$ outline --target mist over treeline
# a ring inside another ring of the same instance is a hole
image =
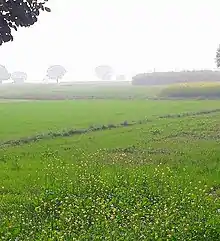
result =
[[[163,85],[179,83],[201,82],[211,82],[220,81],[220,71],[206,70],[197,70],[189,71],[191,70],[187,71],[182,71],[176,72],[172,71],[168,72],[161,72],[145,73],[141,73],[136,75],[132,77],[132,84],[135,85]]]

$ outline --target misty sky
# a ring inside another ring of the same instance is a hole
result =
[[[110,65],[119,73],[124,73],[131,75],[140,72],[146,72],[154,69],[163,70],[211,68],[215,67],[214,59],[216,49],[220,41],[220,0],[215,0],[49,0],[47,5],[52,9],[52,13],[43,13],[36,24],[29,28],[21,28],[14,34],[14,42],[6,43],[0,47],[1,64],[5,65],[10,71],[22,70],[28,73],[30,79],[42,80],[48,67],[53,64],[62,64],[69,72],[65,78],[75,80],[95,80],[94,69],[97,65],[106,64]]]

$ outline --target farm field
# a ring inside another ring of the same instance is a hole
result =
[[[220,95],[220,86],[219,82],[208,82],[210,83],[204,82],[198,82],[196,83],[186,83],[176,84],[170,85],[165,88],[161,89],[160,94],[159,92],[158,96],[169,98],[191,98],[210,99],[219,99]]]
[[[0,234],[1,240],[54,240],[58,241],[87,240],[214,240],[220,240],[220,150],[219,146],[220,138],[219,130],[220,114],[220,100],[169,100],[165,101],[141,100],[111,100],[85,100],[10,102],[0,103],[1,123],[0,138],[1,142],[27,137],[51,131],[58,132],[67,129],[80,129],[95,125],[117,124],[126,121],[130,123],[137,121],[132,125],[125,125],[117,128],[103,129],[66,137],[60,137],[17,145],[0,146]],[[143,123],[138,120],[149,120]]]
[[[104,99],[125,99],[132,98],[145,99],[151,97],[155,97],[159,93],[162,88],[156,86],[148,87],[136,86],[132,86],[130,82],[94,82],[86,82],[86,84],[82,82],[76,83],[72,82],[68,83],[52,84],[31,84],[27,83],[23,84],[6,84],[0,85],[0,99],[20,99],[43,100],[54,100],[77,99],[89,99],[93,98]]]
[[[175,114],[185,112],[189,112],[214,109],[220,108],[220,102],[215,100],[205,101],[193,101],[189,100],[180,102],[181,101],[175,101],[125,100],[80,100],[76,101],[35,101],[0,103],[0,109],[1,117],[0,122],[1,126],[0,137],[0,141],[21,138],[52,131],[61,131],[67,129],[72,129],[87,128],[92,125],[113,124],[117,124],[127,120],[129,122],[147,119],[151,119],[157,116],[169,114]]]

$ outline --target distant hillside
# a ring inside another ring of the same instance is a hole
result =
[[[141,73],[137,75],[132,78],[132,84],[135,85],[165,85],[177,83],[181,83],[200,82],[214,82],[219,81],[220,83],[220,71],[204,70],[200,70],[198,71],[191,71],[171,72],[163,72],[145,73]]]

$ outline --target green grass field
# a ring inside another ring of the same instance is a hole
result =
[[[94,82],[90,82],[82,83],[77,83],[72,82],[68,83],[56,84],[18,84],[6,84],[0,85],[0,99],[17,99],[48,100],[79,99],[88,99],[92,98],[111,99],[125,99],[132,98],[145,99],[150,97],[154,97],[160,92],[161,88],[156,86],[149,87],[137,86],[133,86],[128,82]]]
[[[117,100],[81,100],[79,101],[57,101],[23,102],[12,102],[0,104],[0,109],[1,117],[0,122],[1,126],[0,141],[11,139],[15,139],[21,137],[25,137],[51,131],[59,131],[72,128],[87,128],[92,125],[109,124],[116,124],[125,121],[135,121],[152,118],[161,115],[213,109],[220,107],[219,101],[186,101],[182,102],[174,101],[152,101],[130,100],[123,101]]]
[[[78,240],[205,240],[215,241],[220,240],[220,151],[219,144],[220,136],[219,132],[220,126],[220,101],[196,100],[160,101],[140,100],[101,100],[6,102],[0,103],[1,123],[0,142],[32,136],[40,133],[57,132],[67,129],[75,129],[87,128],[92,125],[111,124],[117,124],[124,121],[137,121],[134,125],[96,131],[72,136],[47,139],[16,146],[0,146],[0,240],[68,241]],[[138,120],[145,119],[150,120],[138,125]]]

